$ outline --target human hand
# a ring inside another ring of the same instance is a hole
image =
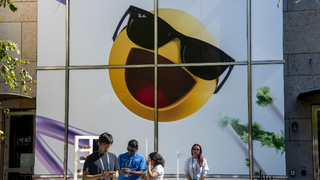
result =
[[[116,174],[115,172],[111,171],[110,173],[109,171],[107,177],[114,178],[115,178]]]
[[[124,171],[125,174],[131,174],[132,171],[128,168],[127,167]]]
[[[121,168],[119,172],[122,174],[125,174],[125,170],[127,170],[125,168]]]
[[[147,162],[147,166],[151,166],[151,160],[152,159],[148,158],[146,164]]]
[[[103,173],[102,173],[100,178],[103,179],[107,179],[109,176],[108,177],[109,173],[110,172],[105,172]]]
[[[146,175],[141,175],[141,179],[146,180]]]

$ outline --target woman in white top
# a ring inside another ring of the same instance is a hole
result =
[[[185,175],[188,180],[204,180],[206,176],[209,169],[206,159],[202,157],[202,149],[200,145],[198,144],[194,144],[191,149],[191,155],[193,156],[187,159],[184,167]]]
[[[163,180],[164,170],[164,165],[165,161],[160,154],[156,152],[153,152],[149,154],[149,157],[147,161],[147,172],[148,180]],[[146,180],[146,176],[144,175],[140,178]],[[153,168],[151,170],[151,166],[152,164]]]

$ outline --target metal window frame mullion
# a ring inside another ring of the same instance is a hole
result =
[[[65,69],[65,130],[64,153],[64,172],[63,176],[64,180],[66,180],[68,175],[67,174],[68,147],[68,132],[69,118],[68,114],[69,110],[68,106],[69,104],[69,73],[70,69],[87,69],[91,68],[104,69],[108,69],[112,67],[91,67],[69,67],[69,53],[70,19],[70,5],[68,0],[66,2],[66,67],[41,67],[37,69],[41,69],[47,70],[54,69]],[[279,60],[279,62],[270,62],[270,63],[266,61],[262,62],[251,62],[251,4],[251,0],[247,0],[247,65],[247,73],[248,87],[248,114],[249,136],[249,158],[250,166],[249,168],[250,180],[254,179],[253,178],[253,161],[252,138],[252,93],[251,87],[252,83],[251,79],[252,75],[251,68],[252,64],[278,64],[283,63],[283,60]],[[157,96],[158,94],[157,90],[158,86],[158,37],[157,39],[158,31],[158,0],[154,0],[154,12],[155,16],[154,21],[155,34],[154,39],[154,67],[154,103],[154,151],[158,151],[158,106],[157,108],[158,100]],[[246,65],[242,62],[239,62],[241,63],[237,65]],[[139,65],[136,66],[139,67]]]
[[[158,97],[158,90],[157,92],[158,86],[158,0],[154,0],[154,151],[157,152],[158,152]]]
[[[69,42],[70,34],[70,4],[69,0],[66,0],[66,56],[65,75],[65,132],[64,139],[64,152],[63,177],[64,180],[67,180],[67,175],[68,169],[67,165],[68,159],[68,135],[69,117],[68,113],[69,111],[69,62],[70,58],[69,53],[70,47],[69,49],[70,41]]]
[[[251,63],[252,58],[251,54],[252,50],[251,37],[251,0],[247,0],[247,62],[248,60],[247,68],[248,91],[247,89],[248,96],[248,126],[249,134],[248,138],[249,142],[249,179],[252,180],[253,180],[253,157],[252,138],[252,84],[251,77],[252,79],[251,71],[252,61]]]

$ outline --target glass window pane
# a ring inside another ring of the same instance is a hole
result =
[[[127,144],[132,139],[136,139],[139,143],[139,148],[138,152],[144,156],[153,151],[154,143],[154,111],[153,107],[154,97],[153,68],[130,68],[126,69],[80,70],[70,70],[70,91],[70,95],[69,112],[70,116],[69,127],[69,133],[71,141],[74,139],[74,135],[79,135],[98,136],[105,131],[113,135],[114,141],[110,151],[118,156],[119,154],[127,151]],[[73,173],[74,155],[74,144],[69,142],[68,163],[69,174]],[[147,79],[141,79],[142,75],[148,74]],[[80,163],[77,169],[81,169],[84,165]],[[89,155],[85,152],[77,157]],[[90,82],[90,85],[84,85],[83,82]]]
[[[154,2],[147,0],[123,1],[108,1],[94,0],[91,2],[97,4],[97,6],[88,6],[88,2],[85,0],[80,0],[76,1],[70,1],[70,65],[74,66],[101,65],[112,65],[116,64],[118,65],[122,63],[123,58],[119,59],[117,57],[128,57],[132,47],[138,47],[127,37],[125,28],[128,23],[128,17],[121,23],[121,19],[127,10],[131,5],[150,11],[154,8]],[[120,25],[114,42],[113,37],[119,23]],[[80,16],[82,20],[78,20]],[[84,12],[89,12],[84,14]],[[95,13],[88,13],[93,12]]]
[[[34,121],[34,116],[32,115],[12,115],[10,118],[10,132],[9,155],[9,168],[28,168],[33,167],[33,149]]]
[[[274,8],[275,4],[270,1],[266,0],[260,1],[251,1],[251,20],[252,26],[251,30],[252,42],[252,61],[277,60],[283,60],[283,20],[282,16],[283,12],[278,10],[282,8],[282,3],[279,3],[279,8]]]
[[[284,112],[283,70],[283,66],[281,63],[277,65],[258,65],[252,66],[252,119],[253,127],[252,125],[253,135],[253,155],[256,160],[254,164],[254,171],[257,172],[262,171],[262,174],[286,175],[285,154]]]
[[[38,70],[37,73],[37,107],[36,128],[35,157],[35,174],[63,174],[64,141],[64,135],[65,129],[64,125],[65,113],[65,71],[61,70]]]
[[[181,36],[177,37],[171,37],[174,39],[159,49],[159,54],[162,55],[161,51],[166,52],[166,49],[173,49],[172,52],[179,55],[180,52],[180,48],[186,47],[194,45],[196,43],[190,42],[190,39],[185,37],[191,37],[210,44],[218,48],[227,54],[236,61],[247,61],[247,53],[246,16],[246,1],[242,1],[226,0],[222,1],[218,0],[174,0],[176,1],[168,0],[159,0],[159,17],[169,24],[174,30],[170,30],[171,33],[176,31],[184,35],[182,41]],[[159,42],[161,41],[161,37],[165,38],[167,36],[161,36],[161,30],[165,31],[167,28],[159,22]],[[181,50],[184,54],[188,52],[184,50]],[[175,52],[175,48],[179,48],[177,52]],[[183,59],[183,55],[181,55],[181,59]]]
[[[8,180],[32,180],[32,175],[29,173],[8,173]]]
[[[46,1],[48,2],[41,1],[37,1],[38,11],[38,18],[37,25],[38,23],[37,44],[38,46],[33,48],[37,48],[37,66],[64,66],[66,62],[66,37],[66,25],[65,20],[66,12],[63,4],[58,1]]]
[[[229,77],[221,88],[220,91],[214,94],[217,83],[220,84],[226,76],[227,70],[220,76],[219,81],[215,80],[208,81],[195,76],[184,68],[181,68],[195,81],[194,85],[187,88],[181,89],[181,84],[188,83],[187,78],[177,81],[180,83],[171,83],[170,87],[175,93],[164,91],[166,93],[172,93],[175,101],[171,104],[159,109],[159,153],[162,154],[166,161],[165,170],[165,174],[176,174],[178,170],[180,174],[184,174],[184,166],[187,158],[191,157],[191,148],[196,143],[201,145],[203,150],[202,155],[206,159],[210,169],[208,174],[249,174],[249,168],[247,167],[248,151],[246,140],[247,134],[236,128],[247,128],[242,125],[247,123],[248,116],[247,103],[247,71],[246,66],[235,66]],[[169,73],[177,68],[160,68],[159,72],[165,71],[165,76],[159,73],[159,89],[166,89],[160,85],[163,80],[167,83],[174,82],[178,75],[173,74],[168,78]],[[239,122],[240,126],[234,122]],[[179,169],[177,167],[179,163]]]

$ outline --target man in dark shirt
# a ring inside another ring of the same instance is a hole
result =
[[[108,152],[113,142],[113,138],[111,134],[110,134],[106,132],[99,136],[98,145],[99,145],[99,149],[98,151],[93,153],[86,158],[84,165],[83,172],[83,177],[82,175],[83,180],[88,180],[105,179],[110,180],[118,177],[119,164],[118,163],[117,157],[114,153]]]

